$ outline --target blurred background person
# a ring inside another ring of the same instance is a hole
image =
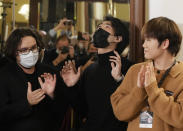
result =
[[[67,35],[68,39],[69,38],[72,36],[72,29],[73,21],[68,19],[65,17],[62,19],[60,19],[59,23],[53,28],[48,31],[48,34],[50,37],[49,45],[53,47],[54,47],[55,40],[60,36],[63,35]]]
[[[43,63],[48,64],[52,66],[58,70],[59,72],[62,68],[62,67],[64,64],[66,60],[70,60],[74,59],[74,50],[73,46],[70,46],[69,43],[70,41],[67,35],[66,34],[62,34],[64,35],[59,36],[56,41],[55,46],[55,48],[51,49],[45,51],[43,61]]]
[[[88,40],[83,37],[83,33],[79,31],[77,37],[77,42],[74,47],[75,51],[76,58],[77,60],[81,58],[82,57],[87,55],[87,51],[89,40]]]
[[[73,36],[72,35],[72,30],[71,30],[73,22],[71,21],[73,20],[70,20],[65,17],[59,21],[58,25],[56,25],[53,29],[49,30],[49,34],[52,38],[53,37],[57,35],[57,31],[61,30],[60,34],[59,35],[59,36],[65,34],[69,37]]]

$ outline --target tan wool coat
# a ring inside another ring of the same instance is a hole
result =
[[[183,62],[177,62],[177,64],[173,66],[171,70],[160,88],[156,85],[163,75],[165,71],[161,71],[158,74],[155,68],[155,73],[157,81],[152,83],[152,84],[145,88],[141,87],[141,88],[137,87],[137,76],[141,66],[147,64],[147,62],[143,63],[137,64],[131,67],[128,71],[122,83],[112,95],[111,100],[112,105],[115,116],[120,120],[129,122],[127,131],[183,131]],[[140,118],[139,119],[140,112],[148,109],[147,100],[149,104],[149,109],[153,114],[153,123],[152,128],[139,128],[139,124]],[[165,90],[173,92],[172,96],[165,95]]]

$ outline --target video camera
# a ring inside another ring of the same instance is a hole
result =
[[[67,46],[63,46],[61,49],[61,54],[64,54],[69,53],[69,47]]]

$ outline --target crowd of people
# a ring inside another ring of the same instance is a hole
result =
[[[72,21],[65,18],[61,19],[58,25],[57,25],[47,33],[30,28],[18,28],[12,31],[7,40],[4,54],[0,60],[0,79],[1,83],[0,90],[0,131],[68,131],[72,130],[79,131],[173,131],[183,131],[182,121],[183,95],[182,91],[183,87],[182,83],[183,77],[183,63],[176,60],[176,56],[179,50],[182,39],[182,35],[178,27],[174,21],[164,17],[159,17],[149,20],[142,28],[141,35],[144,41],[142,45],[144,49],[145,62],[136,64],[128,59],[128,55],[122,56],[123,51],[129,46],[129,30],[125,22],[117,18],[110,16],[106,16],[100,24],[96,27],[96,31],[91,35],[88,33],[78,32],[77,39],[73,40],[71,27]],[[45,39],[46,33],[52,40],[56,37],[55,42]],[[60,29],[61,33],[57,33]]]

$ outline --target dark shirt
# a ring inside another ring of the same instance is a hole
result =
[[[116,82],[112,76],[111,73],[112,68],[109,60],[109,56],[114,55],[116,55],[112,52],[107,53],[98,55],[98,60],[93,64],[88,67],[84,72],[79,83],[78,82],[76,86],[68,88],[69,93],[71,93],[70,98],[76,110],[80,111],[81,115],[82,116],[87,118],[87,119],[84,126],[82,130],[84,131],[97,130],[118,131],[125,131],[126,129],[127,123],[118,121],[115,117],[113,113],[112,107],[110,102],[110,98],[111,94],[115,91],[121,82]],[[132,63],[125,58],[121,58],[122,63],[122,67],[121,72],[125,75],[127,71],[132,64]]]
[[[25,74],[21,68],[14,62],[10,61],[1,68],[0,73],[0,84],[1,82],[0,91],[0,131],[59,131],[59,127],[64,117],[65,112],[67,108],[68,104],[67,100],[64,94],[63,82],[57,74],[57,80],[55,92],[54,99],[52,99],[47,95],[39,104],[32,106],[29,105],[27,98],[27,86],[28,88],[27,82],[31,82],[33,91],[41,87],[37,80],[40,75],[46,72],[52,74],[56,74],[56,70],[48,66],[41,64],[37,64],[35,72],[32,74]]]

